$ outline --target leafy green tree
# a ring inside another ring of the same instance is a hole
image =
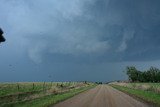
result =
[[[130,81],[134,82],[138,81],[138,78],[137,78],[139,74],[138,75],[138,70],[133,66],[128,67],[126,68],[126,72]]]
[[[126,74],[127,74],[130,81],[133,82],[160,82],[160,70],[159,69],[154,67],[150,67],[150,69],[146,71],[140,71],[136,69],[137,68],[133,66],[129,66],[127,67],[126,68]]]

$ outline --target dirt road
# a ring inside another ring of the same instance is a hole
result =
[[[139,101],[138,101],[131,97],[111,87],[107,85],[100,85],[90,90],[75,96],[69,99],[54,106],[55,107],[149,107],[149,106]]]

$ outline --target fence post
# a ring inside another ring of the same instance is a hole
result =
[[[52,81],[51,83],[51,89],[52,87]]]
[[[33,82],[33,89],[34,91],[35,84]]]
[[[45,89],[45,81],[43,84],[43,92]]]
[[[17,82],[17,88],[19,92],[20,87],[18,83]]]

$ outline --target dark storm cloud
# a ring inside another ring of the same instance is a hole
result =
[[[1,10],[4,15],[2,16],[7,18],[6,21],[12,28],[10,32],[14,33],[18,36],[23,36],[24,40],[28,40],[29,43],[28,48],[28,52],[29,56],[33,61],[38,62],[42,62],[42,58],[43,59],[47,58],[46,54],[51,55],[48,57],[54,57],[54,54],[61,54],[57,57],[66,56],[75,56],[84,57],[88,55],[93,56],[92,58],[98,57],[109,61],[113,59],[113,61],[117,59],[117,61],[122,60],[152,60],[159,57],[158,53],[159,51],[159,42],[160,24],[159,26],[160,18],[160,8],[158,4],[160,4],[158,0],[153,1],[151,0],[140,0],[142,1],[134,0],[79,0],[61,1],[53,0],[55,1],[47,0],[49,1],[35,0],[22,1],[16,0],[8,1],[2,0],[1,6]]]
[[[152,61],[153,66],[155,60],[160,60],[159,51],[160,53],[160,6],[160,0],[8,0],[0,0],[0,25],[4,30],[4,35],[7,41],[0,49],[0,56],[2,56],[0,66],[6,66],[5,63],[13,63],[17,61],[22,67],[18,68],[19,72],[24,68],[21,68],[27,65],[28,69],[23,70],[29,74],[36,69],[34,64],[38,64],[39,68],[37,69],[40,71],[51,72],[58,77],[65,73],[66,79],[70,77],[70,73],[76,76],[71,79],[79,78],[79,80],[88,78],[93,81],[95,77],[101,79],[101,75],[108,75],[107,77],[116,78],[121,75],[120,71],[128,64],[133,64],[138,65],[141,61],[147,65],[143,68],[148,67],[147,61],[148,62]],[[112,76],[112,72],[117,72],[117,76]],[[4,71],[8,71],[8,68],[2,67]],[[90,77],[87,76],[92,72],[94,74]],[[124,62],[126,64],[121,64],[120,62]],[[80,76],[76,74],[80,73]],[[103,78],[105,81],[105,76]]]

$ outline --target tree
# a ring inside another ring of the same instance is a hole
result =
[[[137,78],[139,74],[137,69],[133,66],[129,67],[127,67],[126,70],[126,72],[128,76],[130,81],[134,82],[138,81],[138,78]]]
[[[148,76],[150,77],[150,82],[158,82],[159,80],[159,75],[158,75],[160,71],[158,68],[152,67],[148,70],[149,74]]]
[[[132,66],[130,67],[126,67],[126,74],[127,74],[130,81],[133,82],[160,82],[160,70],[159,69],[154,67],[150,67],[150,69],[146,71],[139,71],[135,68],[137,67]]]

